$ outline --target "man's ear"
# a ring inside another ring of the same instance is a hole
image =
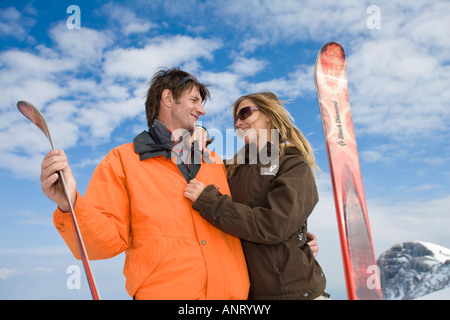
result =
[[[165,89],[162,93],[161,101],[163,105],[167,106],[171,106],[173,101],[174,101],[173,95],[171,90],[167,89]]]

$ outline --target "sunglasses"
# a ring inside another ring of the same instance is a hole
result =
[[[193,81],[197,83],[198,83],[198,81],[195,76],[191,75],[189,75],[187,76],[181,80],[178,84],[178,86],[182,86],[183,85],[188,81]]]
[[[236,123],[237,121],[237,120],[241,120],[241,121],[246,119],[252,115],[254,111],[258,111],[260,110],[256,107],[255,107],[248,106],[241,109],[236,116]]]

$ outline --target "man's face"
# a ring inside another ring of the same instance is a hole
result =
[[[194,131],[196,122],[200,116],[205,114],[205,110],[202,104],[202,99],[198,89],[194,86],[191,90],[186,90],[182,95],[176,102],[171,114],[174,126],[173,130],[178,129],[184,129],[190,131]]]

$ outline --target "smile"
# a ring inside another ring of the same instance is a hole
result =
[[[245,137],[247,132],[248,132],[250,128],[247,128],[243,129],[239,129],[237,130],[238,136],[241,136],[241,138]]]

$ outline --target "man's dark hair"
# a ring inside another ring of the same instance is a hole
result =
[[[171,69],[163,69],[157,72],[152,79],[149,85],[149,88],[147,92],[147,98],[145,103],[147,123],[149,127],[153,121],[157,118],[160,110],[160,105],[162,94],[165,89],[170,89],[176,102],[186,90],[192,90],[194,86],[198,89],[202,99],[202,103],[206,102],[209,97],[210,99],[210,93],[206,85],[202,84],[192,75],[176,67]]]

